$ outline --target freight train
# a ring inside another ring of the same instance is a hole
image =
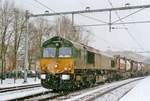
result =
[[[55,91],[62,90],[77,89],[85,87],[89,87],[102,82],[110,82],[114,80],[126,79],[127,78],[138,76],[143,76],[147,71],[150,67],[150,65],[148,64],[144,64],[144,63],[129,59],[125,57],[117,56],[112,56],[93,48],[83,44],[71,41],[61,37],[57,36],[55,36],[48,40],[43,43],[42,48],[42,58],[40,59],[41,75],[41,83],[43,87],[50,89],[57,90]]]

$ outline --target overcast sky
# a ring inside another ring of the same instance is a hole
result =
[[[146,51],[150,50],[150,23],[146,23],[148,24],[134,24],[126,25],[126,26],[137,42],[135,42],[127,32],[122,25],[116,26],[112,26],[118,29],[114,29],[110,32],[109,33],[108,26],[104,26],[88,27],[87,28],[91,30],[94,34],[93,40],[90,46],[92,46],[98,49],[103,50],[111,49],[114,50],[125,50],[144,51],[139,48],[143,47]],[[87,6],[91,9],[110,8],[111,6],[108,1],[110,1],[108,0],[38,0],[50,8],[56,11],[57,12],[65,11],[80,10],[84,10]],[[36,2],[33,0],[9,0],[16,2],[16,5],[21,8],[29,10],[32,13],[36,14],[40,13],[44,13],[44,11],[48,9],[40,5]],[[141,21],[150,20],[150,8],[147,8],[123,20],[124,22],[133,21]],[[137,5],[141,5],[150,4],[150,0],[110,0],[111,1],[114,7],[118,7],[125,6],[126,3],[130,3],[131,6]],[[83,17],[79,15],[75,15],[75,23],[80,25],[87,24],[101,24],[101,22],[96,21]],[[97,18],[98,19],[108,22],[109,20],[108,12],[104,12],[106,13],[99,13],[83,14],[85,15]],[[118,16],[123,17],[131,13],[136,11],[137,9],[136,10],[118,11]],[[118,19],[115,12],[113,12],[112,15],[112,20],[114,21]],[[137,45],[138,42],[141,46]]]

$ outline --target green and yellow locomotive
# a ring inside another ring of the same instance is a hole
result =
[[[44,42],[42,47],[43,47],[42,51],[43,55],[40,61],[41,73],[41,81],[42,85],[46,88],[57,90],[61,90],[70,89],[78,87],[85,87],[90,86],[98,82],[101,82],[107,80],[107,79],[112,77],[112,72],[115,73],[116,67],[115,69],[115,64],[114,57],[105,55],[101,53],[97,50],[91,47],[81,44],[67,40],[61,37],[56,36]]]

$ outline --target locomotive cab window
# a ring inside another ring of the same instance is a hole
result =
[[[62,47],[60,48],[59,49],[59,57],[71,57],[72,55],[72,48],[68,47]]]
[[[43,57],[55,57],[56,55],[56,48],[44,48],[43,53]]]
[[[92,64],[96,63],[95,62],[95,54],[91,52],[87,51],[87,63]]]

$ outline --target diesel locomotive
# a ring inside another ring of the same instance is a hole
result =
[[[40,60],[41,74],[41,82],[42,86],[49,89],[58,90],[66,90],[79,88],[84,87],[89,87],[97,83],[104,82],[109,82],[114,80],[118,80],[122,78],[127,78],[136,76],[143,75],[144,64],[140,62],[139,62],[119,56],[113,56],[109,55],[91,47],[80,43],[74,42],[58,36],[55,36],[48,40],[43,43],[42,48],[42,56]]]

